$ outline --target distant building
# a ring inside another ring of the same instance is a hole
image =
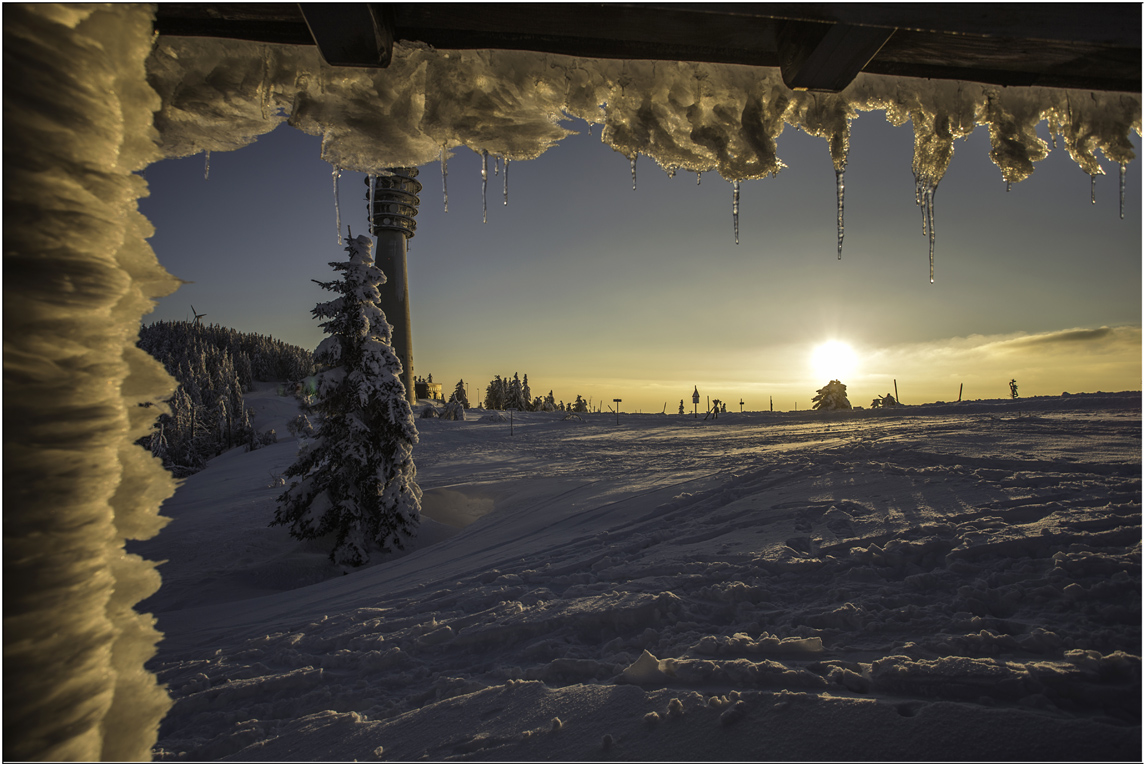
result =
[[[414,381],[416,398],[422,399],[444,400],[442,383],[430,382],[423,378],[418,378]]]

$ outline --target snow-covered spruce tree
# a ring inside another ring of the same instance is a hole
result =
[[[297,478],[281,496],[272,525],[288,525],[292,536],[301,540],[335,534],[330,559],[356,567],[368,561],[370,549],[404,549],[402,538],[414,535],[419,524],[421,492],[416,482],[412,451],[419,439],[401,378],[402,367],[390,344],[392,328],[376,304],[380,296],[376,287],[387,279],[373,263],[370,238],[361,235],[347,245],[348,261],[329,264],[343,275],[341,281],[314,283],[341,296],[313,308],[313,317],[327,319],[321,326],[328,335],[315,351],[315,360],[322,368],[318,375],[317,400],[311,408],[325,416],[313,442],[284,473],[287,478]]]
[[[467,410],[470,406],[465,388],[463,379],[458,381],[453,393],[453,398],[461,403],[462,407]]]
[[[837,380],[831,380],[827,385],[815,392],[819,393],[813,398],[813,410],[847,410],[852,408],[846,393],[846,385]]]

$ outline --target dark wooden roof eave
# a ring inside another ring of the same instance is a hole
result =
[[[566,3],[536,4],[400,3],[396,4],[162,3],[157,6],[156,28],[160,35],[216,37],[295,45],[318,45],[327,63],[355,66],[386,66],[393,41],[418,41],[439,49],[529,50],[590,58],[689,61],[779,67],[788,86],[838,92],[859,72],[936,79],[950,79],[1005,86],[1036,86],[1139,93],[1141,89],[1141,7],[1137,4],[1057,4],[1046,6],[995,4],[624,4]]]

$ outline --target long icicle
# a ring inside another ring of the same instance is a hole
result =
[[[1091,176],[1090,191],[1090,200],[1091,204],[1096,205],[1096,175],[1094,172]]]
[[[487,188],[488,172],[487,161],[488,155],[487,151],[482,150],[482,165],[481,169],[482,185],[482,200],[483,214],[482,212],[483,223],[487,223]]]
[[[1126,163],[1120,163],[1119,170],[1119,185],[1120,207],[1119,206],[1120,219],[1124,219],[1124,206],[1126,183]]]
[[[844,209],[845,167],[836,170],[837,208],[837,257],[839,261],[842,259],[843,241],[844,235]]]
[[[500,165],[500,155],[494,155],[494,176],[499,175]]]
[[[934,255],[936,236],[934,214],[934,196],[936,192],[936,184],[927,181],[923,194],[924,208],[924,215],[928,225],[929,247],[930,284],[934,283]]]
[[[209,180],[210,162],[210,150],[208,149],[204,151],[205,156],[204,175],[204,180]]]
[[[374,221],[376,176],[371,174],[368,177],[369,204],[367,220],[370,234],[374,234]]]
[[[633,153],[630,158],[630,163],[632,179],[632,185],[633,191],[636,190],[636,162],[638,157],[638,153]]]
[[[337,242],[340,244],[343,240],[340,231],[340,205],[339,188],[340,168],[334,167],[332,173],[334,193],[335,203],[336,222],[337,232]]]
[[[733,218],[735,241],[737,246],[739,243],[739,209],[740,187],[740,181],[737,180],[733,182]]]
[[[507,206],[508,202],[508,180],[509,158],[505,156],[504,163],[503,188],[503,195],[504,205]]]
[[[445,147],[443,145],[442,147],[440,155],[442,178],[444,212],[448,213],[447,171],[447,156]]]

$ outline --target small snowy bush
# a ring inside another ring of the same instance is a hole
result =
[[[465,421],[465,407],[461,401],[454,397],[445,405],[440,415],[441,419],[449,421]]]
[[[295,437],[306,437],[313,436],[315,431],[311,422],[305,414],[299,414],[290,421],[287,425],[288,432]]]

